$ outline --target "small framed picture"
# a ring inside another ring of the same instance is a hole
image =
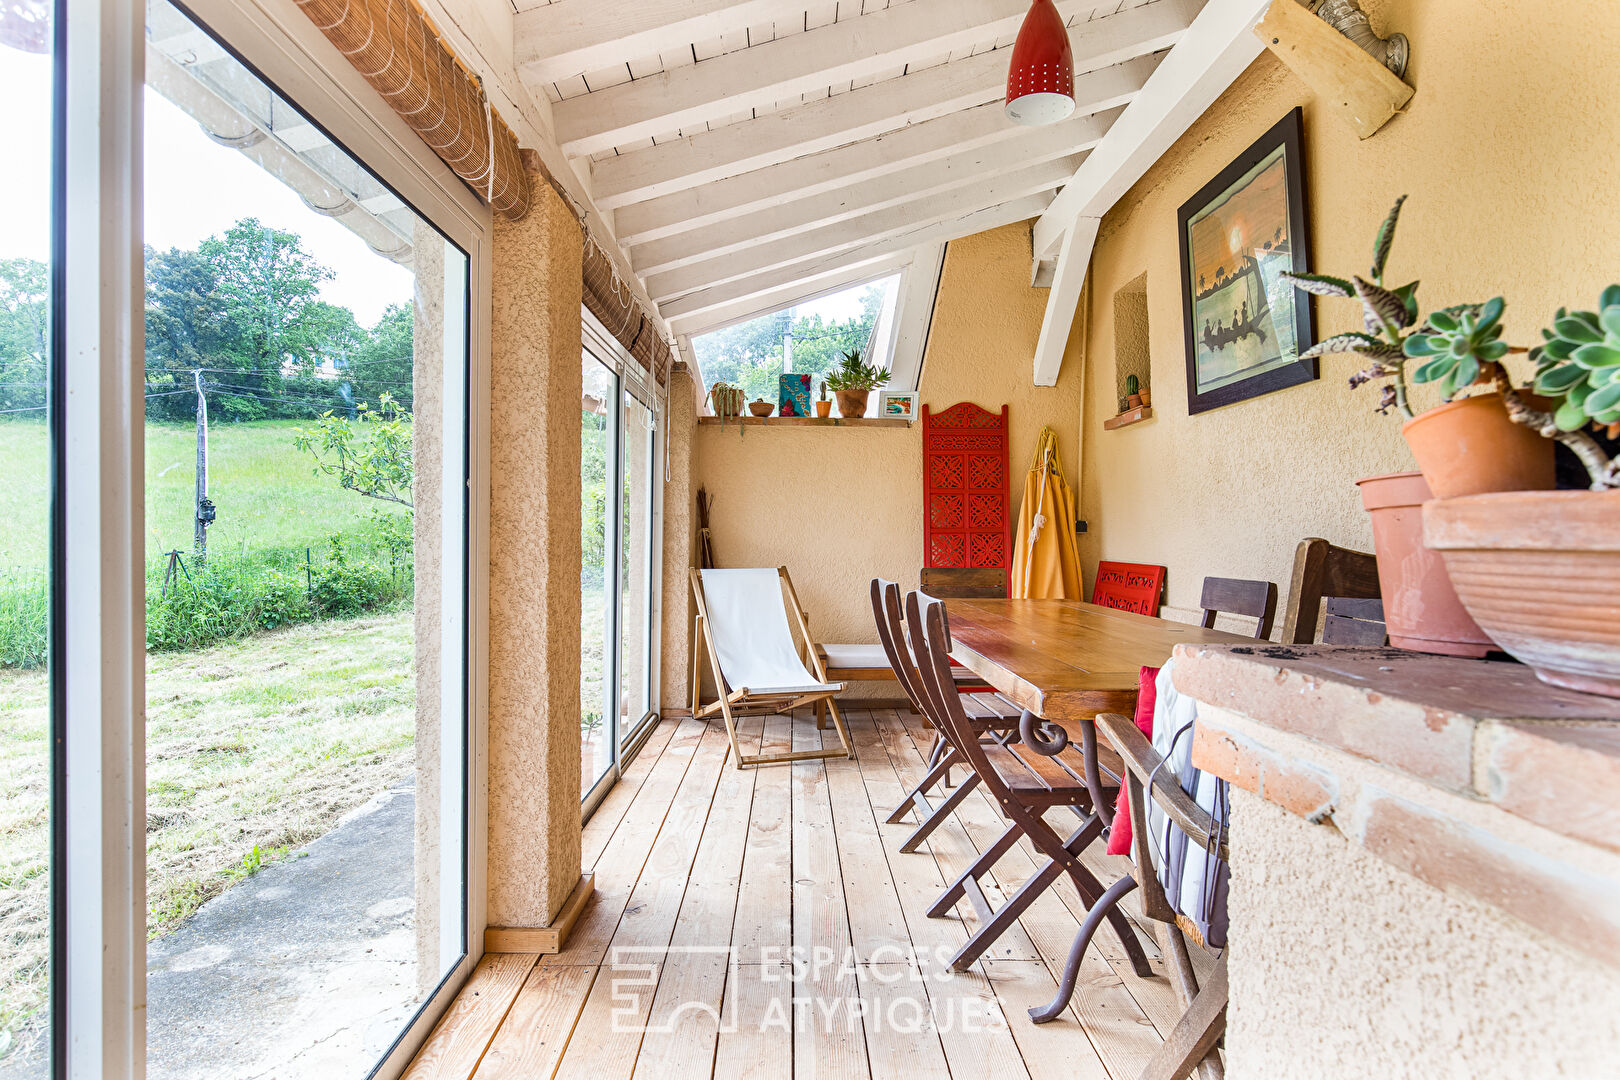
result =
[[[879,403],[879,415],[884,418],[890,418],[911,420],[915,418],[917,395],[915,391],[881,391]]]

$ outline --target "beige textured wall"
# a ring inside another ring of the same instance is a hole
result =
[[[876,574],[916,588],[922,559],[921,423],[909,428],[779,428],[697,427],[694,441],[692,491],[703,485],[715,499],[711,527],[718,562],[727,567],[787,565],[817,638],[839,642],[876,642],[867,586]],[[920,399],[937,410],[967,399],[994,410],[1009,404],[1013,514],[1021,498],[1028,461],[1043,424],[1057,429],[1066,470],[1075,469],[1081,386],[1077,362],[1070,356],[1056,387],[1034,387],[1031,370],[1047,292],[1029,287],[1031,251],[1028,222],[955,241],[948,248],[921,378]],[[665,580],[686,574],[676,551],[670,551]],[[896,694],[894,685],[870,684],[856,693]],[[666,669],[674,661],[666,648]]]
[[[1560,945],[1524,924],[1468,897],[1448,895],[1392,867],[1331,828],[1313,824],[1235,787],[1232,793],[1233,876],[1230,901],[1235,917],[1230,938],[1228,1074],[1235,1078],[1292,1077],[1308,1062],[1312,1080],[1363,1080],[1367,1077],[1462,1077],[1484,1080],[1611,1075],[1620,1056],[1620,1027],[1613,1018],[1620,999],[1620,975],[1613,967]]]
[[[536,206],[518,223],[497,218],[494,227],[491,413],[488,923],[495,926],[546,926],[578,883],[581,865],[579,665],[580,645],[580,452],[582,236],[574,215],[547,183],[535,183]]]
[[[414,814],[415,920],[418,993],[429,991],[443,973],[440,961],[441,771],[441,676],[442,551],[443,353],[445,278],[444,241],[434,232],[421,226],[414,254],[413,397],[416,421],[413,425],[414,608],[416,717],[415,722],[415,809]]]
[[[683,365],[670,374],[665,421],[669,478],[663,489],[663,572],[661,582],[661,637],[660,704],[663,715],[677,715],[690,708],[690,642],[693,615],[686,569],[695,563],[695,488],[693,484],[693,440],[697,408],[696,381]]]
[[[1506,295],[1509,339],[1528,344],[1560,304],[1589,303],[1620,274],[1620,204],[1610,194],[1620,140],[1620,23],[1611,5],[1572,0],[1363,0],[1379,32],[1404,31],[1414,43],[1408,79],[1418,90],[1407,111],[1363,143],[1268,53],[1262,56],[1105,219],[1092,265],[1083,514],[1091,526],[1081,550],[1089,581],[1098,557],[1168,565],[1169,604],[1190,613],[1205,574],[1271,579],[1286,588],[1296,542],[1313,534],[1366,550],[1372,538],[1353,483],[1359,477],[1414,467],[1395,420],[1374,414],[1375,388],[1347,389],[1354,358],[1324,359],[1321,380],[1194,417],[1187,415],[1176,221],[1179,206],[1295,105],[1303,105],[1310,229],[1315,269],[1341,274],[1366,271],[1375,230],[1397,195],[1410,194],[1389,269],[1394,281],[1422,278],[1420,297],[1429,307]],[[1114,293],[1144,271],[1148,275],[1154,420],[1112,432],[1100,428],[1115,407],[1112,374]],[[1319,336],[1359,328],[1359,313],[1343,300],[1317,303]]]

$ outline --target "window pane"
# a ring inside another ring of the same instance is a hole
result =
[[[51,715],[46,653],[50,576],[50,431],[46,406],[51,367],[50,276],[51,261],[53,100],[52,9],[47,2],[26,2],[0,5],[0,98],[30,106],[0,109],[0,143],[9,149],[4,182],[6,209],[0,216],[0,474],[6,478],[0,489],[0,1076],[30,1080],[50,1076],[51,908]]]
[[[146,114],[146,317],[148,1074],[156,1078],[365,1077],[463,953],[465,940],[464,763],[466,257],[180,10],[160,1],[149,6]]]
[[[649,634],[653,540],[651,533],[653,504],[651,487],[654,438],[654,412],[627,391],[623,396],[624,444],[621,541],[622,565],[620,576],[620,735],[632,735],[650,708],[650,642]]]
[[[582,358],[581,499],[582,540],[581,661],[580,703],[582,766],[582,798],[609,769],[614,759],[611,707],[613,672],[608,668],[613,640],[611,575],[615,565],[608,555],[613,549],[614,516],[611,512],[617,468],[612,420],[617,410],[611,407],[617,396],[615,374],[587,353]]]
[[[742,387],[748,401],[761,397],[773,403],[779,401],[779,375],[790,372],[811,374],[814,387],[838,365],[846,351],[859,351],[864,362],[886,370],[890,367],[894,320],[900,276],[860,285],[691,339],[703,386],[719,381]]]

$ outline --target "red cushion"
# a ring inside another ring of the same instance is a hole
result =
[[[1148,738],[1152,739],[1153,717],[1156,700],[1156,681],[1160,667],[1141,667],[1139,673],[1139,694],[1134,719],[1137,726]],[[1110,830],[1107,853],[1113,855],[1130,854],[1132,831],[1127,788],[1122,782],[1119,792],[1114,819]]]

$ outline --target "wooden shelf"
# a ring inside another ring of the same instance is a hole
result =
[[[1152,418],[1153,413],[1150,406],[1143,405],[1129,410],[1104,421],[1104,430],[1113,430]]]
[[[761,427],[853,427],[908,428],[912,426],[912,421],[897,418],[873,417],[846,418],[840,417],[784,417],[774,416],[764,417],[725,417],[724,426],[731,427],[739,425]],[[704,426],[722,426],[721,418],[714,416],[699,416],[698,423]]]
[[[1326,106],[1348,123],[1362,140],[1370,138],[1380,127],[1404,109],[1415,90],[1358,46],[1294,0],[1276,0],[1253,31],[1276,57],[1315,92]]]

